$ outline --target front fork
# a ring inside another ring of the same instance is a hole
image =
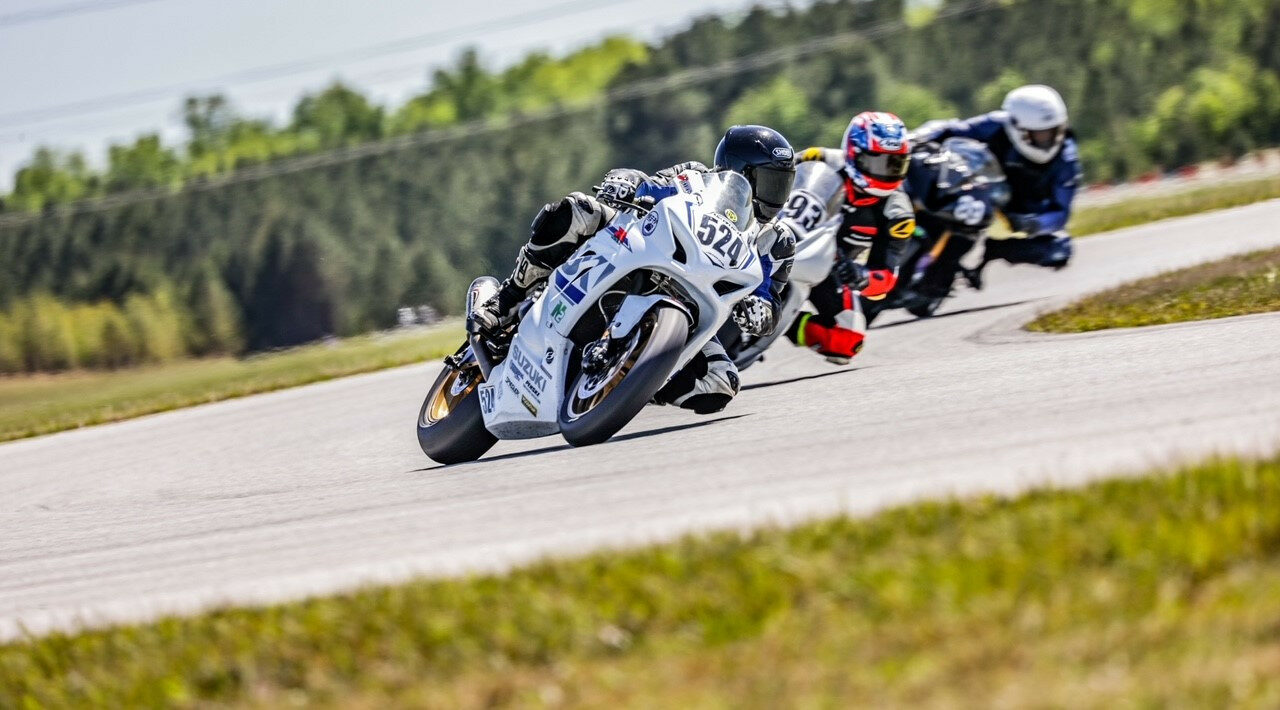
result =
[[[477,308],[497,295],[501,285],[496,278],[489,276],[482,276],[473,280],[467,292],[466,305],[466,315],[469,322]],[[468,332],[468,340],[473,355],[484,379],[487,380],[496,362],[484,338],[477,332]]]

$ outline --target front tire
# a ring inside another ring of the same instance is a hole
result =
[[[647,314],[630,334],[627,345],[601,374],[589,375],[580,371],[571,379],[559,416],[561,432],[568,443],[574,446],[584,446],[605,442],[633,419],[665,383],[674,370],[688,335],[688,320],[684,313],[671,306],[659,305]]]
[[[417,434],[420,446],[427,456],[440,464],[452,464],[476,460],[488,451],[498,439],[485,428],[480,406],[478,385],[482,379],[479,368],[473,364],[459,368],[446,365],[434,382],[425,399],[418,415]]]

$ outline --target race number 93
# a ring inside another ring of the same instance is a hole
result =
[[[790,219],[804,231],[812,230],[822,217],[823,207],[814,199],[805,194],[797,192],[792,195],[783,210],[781,216]]]

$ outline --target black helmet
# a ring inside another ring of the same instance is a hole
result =
[[[746,177],[752,188],[756,216],[763,221],[771,220],[787,201],[795,176],[792,147],[782,134],[768,127],[756,125],[738,125],[729,128],[717,147],[714,158],[714,169],[719,170],[730,170],[741,174]]]

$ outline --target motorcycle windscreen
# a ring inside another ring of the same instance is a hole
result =
[[[728,171],[704,174],[703,178],[706,186],[701,192],[703,203],[706,207],[725,216],[740,231],[747,230],[753,219],[751,184],[739,173]]]
[[[950,138],[943,142],[942,164],[937,181],[938,189],[951,191],[971,185],[975,187],[985,187],[1004,183],[1006,179],[999,162],[985,145],[975,140],[966,138]]]

